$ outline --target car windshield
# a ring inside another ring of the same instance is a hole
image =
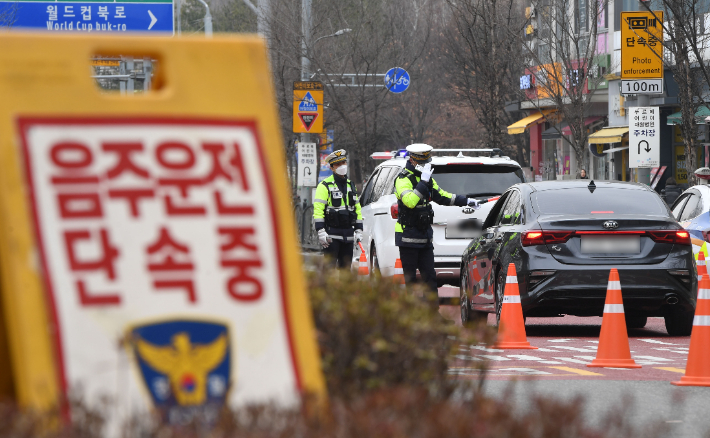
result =
[[[592,215],[597,214],[628,214],[651,215],[669,215],[660,198],[656,193],[640,190],[634,190],[615,188],[598,187],[591,193],[587,187],[554,190],[546,190],[533,193],[532,198],[535,210],[542,214]]]
[[[490,165],[451,164],[447,165],[434,166],[433,176],[438,185],[444,190],[450,193],[465,195],[469,197],[495,195],[499,195],[503,193],[512,185],[524,182],[523,171],[518,167],[510,166]]]

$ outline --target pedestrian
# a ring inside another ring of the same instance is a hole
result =
[[[665,187],[662,192],[663,197],[668,206],[672,206],[676,199],[680,196],[682,192],[681,188],[677,184],[675,178],[671,176],[666,181]]]
[[[580,172],[579,177],[578,175],[577,179],[589,179],[587,175],[587,173],[586,169],[581,169]]]
[[[440,188],[432,176],[431,155],[432,147],[425,144],[414,144],[407,147],[408,162],[395,181],[395,190],[398,201],[398,219],[395,229],[395,243],[399,249],[405,283],[410,284],[416,281],[416,272],[418,268],[423,281],[437,297],[436,305],[438,309],[438,296],[436,274],[434,266],[433,237],[432,225],[434,216],[431,202],[448,206],[471,206],[475,209],[481,208],[477,200],[462,195],[450,194]]]
[[[315,195],[313,216],[318,237],[329,265],[333,267],[344,268],[350,268],[352,261],[354,243],[362,240],[363,221],[356,187],[347,177],[347,152],[341,149],[327,156],[326,161],[334,173],[318,184]]]

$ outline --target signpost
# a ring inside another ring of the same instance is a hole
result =
[[[319,165],[318,152],[315,143],[307,143],[299,142],[298,147],[298,175],[297,186],[306,187],[316,187],[318,180],[318,171]]]
[[[384,80],[385,84],[389,91],[393,92],[398,94],[403,92],[409,87],[410,83],[410,77],[407,71],[398,67],[389,69],[385,75]]]
[[[621,13],[621,77],[622,81],[621,94],[663,94],[663,79],[664,75],[663,60],[664,53],[663,40],[663,11],[629,11]]]
[[[173,33],[173,0],[154,0],[146,1],[124,0],[120,2],[111,2],[86,0],[81,2],[59,0],[55,1],[30,0],[19,2],[0,1],[0,12],[12,7],[16,8],[11,26],[14,29],[55,32],[82,32],[121,33],[134,32]]]
[[[300,81],[294,82],[293,111],[293,133],[321,133],[323,129],[323,83],[313,81],[307,82]]]
[[[630,109],[629,122],[629,168],[652,168],[660,166],[660,124],[659,111],[658,107],[636,107]]]
[[[8,348],[0,350],[0,364],[12,363],[13,393],[19,405],[42,409],[55,409],[70,391],[81,390],[82,399],[90,406],[106,397],[111,400],[106,436],[118,436],[118,426],[132,413],[156,412],[172,423],[186,423],[196,415],[214,419],[222,407],[272,401],[293,405],[302,393],[325,393],[310,308],[300,261],[279,123],[264,41],[253,37],[215,38],[210,40],[115,37],[101,44],[121,54],[140,49],[165,61],[163,73],[172,86],[169,93],[139,99],[98,94],[87,72],[97,40],[87,35],[32,35],[0,33],[0,96],[0,237],[2,334]],[[223,59],[231,59],[240,69],[219,68]]]

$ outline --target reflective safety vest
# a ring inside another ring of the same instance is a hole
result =
[[[433,230],[431,226],[434,216],[431,201],[441,205],[458,206],[465,206],[467,202],[465,195],[457,195],[449,193],[439,187],[435,180],[431,178],[429,183],[422,181],[419,175],[410,169],[409,162],[398,176],[395,182],[395,191],[398,201],[398,210],[399,214],[398,221],[395,227],[395,246],[420,248],[433,247]]]
[[[316,231],[324,228],[331,238],[353,241],[354,229],[363,229],[362,213],[358,195],[354,184],[348,179],[345,183],[346,193],[342,193],[335,180],[335,176],[331,175],[320,183],[316,190],[313,215]]]

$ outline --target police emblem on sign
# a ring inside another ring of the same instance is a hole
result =
[[[155,407],[172,423],[189,422],[197,414],[207,419],[214,417],[224,403],[230,386],[231,352],[228,329],[226,325],[209,321],[185,320],[172,320],[158,323],[142,325],[132,329],[129,334],[132,348],[135,355],[142,379],[150,394]]]

